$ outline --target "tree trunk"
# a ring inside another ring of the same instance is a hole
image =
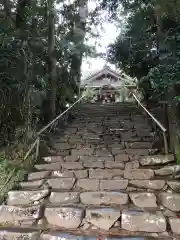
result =
[[[168,114],[169,130],[170,147],[170,148],[173,153],[175,154],[176,150],[177,150],[178,146],[177,129],[178,130],[176,114],[176,107],[173,99],[175,95],[174,96],[174,92],[173,85],[172,87],[168,89]]]
[[[48,44],[48,81],[49,85],[48,94],[48,120],[50,120],[54,118],[56,114],[56,65],[57,61],[55,55],[55,19],[54,4],[54,0],[48,0]]]
[[[157,53],[159,57],[160,54],[160,49],[161,45],[162,41],[161,43],[162,38],[161,27],[161,9],[160,5],[156,4],[158,5],[155,5],[155,9],[154,10],[156,21],[157,29],[156,33],[156,37]]]
[[[11,17],[11,8],[9,0],[3,0],[4,10],[4,11],[6,15],[6,16]]]
[[[79,0],[79,13],[76,21],[75,21],[74,40],[75,45],[77,50],[79,50],[77,54],[77,51],[72,56],[71,69],[71,73],[70,75],[73,83],[75,83],[75,84],[78,88],[80,84],[81,72],[81,66],[82,62],[83,54],[84,53],[82,47],[83,46],[86,32],[85,28],[86,24],[87,12],[87,0]]]

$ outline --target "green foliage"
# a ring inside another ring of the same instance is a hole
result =
[[[2,202],[8,191],[13,188],[18,187],[18,183],[23,180],[26,173],[30,168],[34,162],[34,158],[35,159],[33,155],[24,161],[23,158],[27,149],[27,145],[25,150],[24,148],[25,144],[21,145],[20,143],[17,143],[12,146],[7,148],[3,151],[0,152],[0,189],[2,189],[0,193],[0,202]],[[11,176],[10,178],[8,177]]]
[[[47,120],[46,117],[49,113],[47,106],[48,93],[50,89],[49,80],[49,74],[50,70],[48,50],[49,45],[48,26],[48,14],[53,9],[48,9],[49,5],[47,0],[37,1],[31,1],[31,4],[26,4],[24,8],[19,1],[14,2],[10,0],[6,0],[4,8],[0,9],[0,22],[1,26],[0,33],[0,92],[1,95],[0,104],[1,113],[0,111],[0,132],[2,136],[0,142],[0,146],[4,146],[13,141],[17,138],[16,130],[22,128],[24,133],[25,138],[29,135],[28,131],[36,131],[36,126],[43,124]],[[86,45],[84,40],[86,31],[90,34],[94,19],[98,14],[97,10],[89,15],[86,23],[82,25],[78,10],[79,8],[79,0],[72,3],[53,0],[54,5],[59,4],[55,11],[55,38],[56,44],[54,54],[57,60],[56,69],[57,67],[57,74],[55,87],[57,88],[56,105],[56,115],[63,110],[67,102],[74,102],[74,95],[77,95],[80,75],[80,70],[83,56],[87,55],[91,55],[94,49]]]
[[[176,160],[177,164],[179,164],[180,166],[180,147],[176,149],[175,152]]]
[[[179,28],[180,24],[180,20],[179,16],[180,10],[180,1],[175,2],[171,1],[152,0],[147,2],[142,0],[138,1],[126,1],[122,0],[121,3],[128,14],[127,27],[124,33],[119,35],[115,43],[109,46],[108,58],[111,62],[124,69],[129,74],[138,78],[140,87],[146,101],[153,100],[158,100],[162,97],[167,94],[169,88],[174,88],[175,85],[179,84],[180,74],[180,32]],[[174,95],[171,99],[176,99]]]
[[[97,92],[93,89],[88,87],[82,92],[82,96],[84,97],[82,101],[83,102],[89,102],[93,100],[93,97],[96,93]]]
[[[1,180],[0,185],[4,184],[9,174],[13,171],[13,175],[11,180],[1,194],[2,196],[19,181],[23,178],[25,171],[32,162],[27,163],[22,161],[26,150],[21,151],[17,149],[19,145],[21,150],[28,146],[38,129],[46,120],[46,116],[50,113],[46,107],[48,103],[48,94],[51,89],[50,83],[51,63],[51,57],[48,51],[51,47],[49,32],[50,25],[49,16],[49,12],[55,12],[55,17],[53,23],[55,30],[54,38],[55,36],[55,47],[52,54],[57,61],[56,67],[57,73],[54,86],[57,93],[55,97],[56,109],[56,114],[63,111],[67,102],[71,104],[74,100],[74,95],[77,95],[80,73],[80,69],[83,56],[92,54],[93,48],[88,47],[85,43],[85,34],[87,30],[91,32],[93,17],[97,16],[97,12],[89,17],[87,24],[82,24],[78,10],[80,2],[76,1],[72,3],[56,0],[52,0],[52,6],[55,5],[57,9],[50,9],[49,1],[45,0],[39,1],[28,1],[28,4],[23,4],[27,1],[17,1],[7,0],[0,4],[0,82],[0,92],[1,96],[0,101],[0,132],[1,136],[0,141],[0,149],[8,148],[7,153],[0,153],[0,170]],[[14,152],[11,148],[12,144],[15,148],[15,155],[6,154]],[[18,144],[14,144],[17,140]]]

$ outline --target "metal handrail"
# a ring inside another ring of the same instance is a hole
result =
[[[72,108],[84,98],[86,96],[83,96],[81,97],[74,103],[62,113],[60,114],[54,119],[50,122],[37,133],[38,136],[44,132],[46,130],[58,120],[67,112]]]
[[[25,161],[29,156],[34,148],[36,147],[36,158],[38,158],[39,152],[40,139],[40,135],[45,132],[48,128],[52,127],[54,123],[58,120],[66,113],[82,100],[85,96],[84,94],[83,96],[82,96],[74,103],[63,112],[60,114],[54,119],[45,126],[40,130],[38,131],[36,140],[35,140],[31,146],[31,147],[27,153],[26,154],[24,158]]]
[[[24,159],[23,157],[19,164],[22,164],[29,156],[35,147],[36,147],[36,159],[38,159],[39,153],[40,139],[40,135],[44,132],[50,127],[53,126],[54,123],[58,120],[67,112],[72,108],[84,98],[87,96],[85,95],[84,95],[81,97],[74,103],[69,107],[62,113],[60,114],[53,120],[44,127],[37,133],[37,137],[35,141],[32,143],[30,148],[27,153],[26,152]],[[15,174],[16,168],[14,168],[10,173],[7,178],[6,182],[5,183],[0,189],[1,192],[10,181],[13,176],[14,172]]]
[[[134,93],[131,92],[132,95],[137,102],[144,110],[151,118],[162,131],[164,143],[164,148],[165,154],[168,154],[168,146],[167,137],[166,135],[167,129],[154,117],[143,105]]]

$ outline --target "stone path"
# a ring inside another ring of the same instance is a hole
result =
[[[176,165],[172,155],[165,156],[157,153],[157,150],[153,148],[154,137],[151,128],[148,124],[148,120],[136,107],[129,104],[111,105],[85,104],[77,113],[77,117],[64,133],[63,137],[55,136],[51,144],[57,155],[44,157],[44,163],[34,166],[35,172],[29,173],[24,183],[20,183],[20,188],[9,192],[6,203],[0,207],[0,239],[6,240],[27,239],[56,240],[63,239],[68,240],[72,239],[81,240],[87,239],[128,240],[162,239],[175,240],[180,239],[180,180],[180,166]]]

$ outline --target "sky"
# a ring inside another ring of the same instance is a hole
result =
[[[100,35],[101,36],[97,39],[89,39],[88,42],[89,45],[94,45],[96,41],[96,48],[97,52],[106,53],[108,45],[113,42],[114,42],[119,33],[117,30],[116,25],[107,21],[105,16],[103,16],[103,19],[105,19],[102,25],[103,30],[99,27],[98,26],[98,31]],[[97,58],[92,58],[88,57],[83,59],[82,68],[82,78],[84,78],[93,72],[100,70],[101,70],[106,63],[105,60],[99,57]],[[96,4],[94,0],[89,0],[88,8],[91,10],[95,7]],[[115,66],[108,64],[111,68],[115,69]],[[97,30],[96,28],[95,31]]]

